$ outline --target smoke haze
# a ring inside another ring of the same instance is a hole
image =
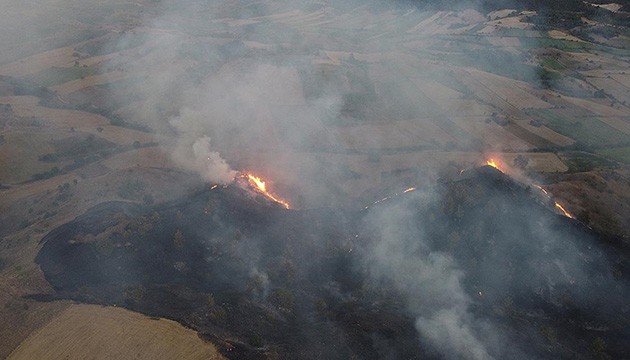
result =
[[[456,11],[438,11],[406,2],[310,1],[137,1],[132,10],[114,13],[124,26],[112,33],[95,35],[78,45],[75,68],[95,70],[84,78],[96,83],[88,88],[103,91],[98,111],[120,119],[131,129],[149,129],[158,141],[160,150],[178,167],[199,177],[197,185],[231,184],[240,172],[253,172],[273,184],[273,191],[300,210],[335,208],[348,210],[348,225],[358,218],[357,234],[346,234],[347,229],[324,230],[313,224],[313,239],[332,242],[337,250],[349,243],[345,260],[366,279],[360,291],[390,286],[404,304],[405,315],[413,319],[418,346],[436,358],[481,360],[531,358],[526,340],[537,339],[555,346],[560,340],[545,327],[547,319],[564,319],[560,309],[573,309],[584,318],[599,316],[614,323],[614,308],[627,317],[627,283],[612,275],[609,250],[597,244],[584,225],[557,219],[550,209],[550,199],[533,194],[532,168],[555,174],[567,170],[556,150],[572,146],[577,142],[532,120],[531,114],[564,110],[578,102],[578,94],[595,92],[583,79],[555,79],[539,65],[543,56],[535,51],[538,38],[509,36],[513,33],[531,35],[539,29],[524,25],[533,12],[508,11],[488,13],[487,2],[458,2]],[[192,259],[235,256],[239,261],[211,271],[224,283],[253,292],[261,299],[278,296],[279,279],[263,268],[266,242],[253,235],[259,224],[247,225],[243,236],[236,220],[221,218],[212,211],[236,212],[222,197],[199,206],[222,229],[211,238],[183,228],[173,240],[177,244],[199,237],[205,241],[188,254]],[[484,164],[488,154],[502,154],[522,184],[516,185],[494,173],[462,172]],[[92,13],[77,1],[46,1],[60,18],[88,22],[108,8]],[[54,83],[51,104],[93,110],[80,93]],[[252,210],[253,221],[279,228],[310,213],[262,215]],[[304,260],[295,268],[316,262],[288,237],[285,257]],[[40,24],[28,38],[65,26],[67,21]],[[551,93],[549,82],[566,82],[562,96]],[[241,277],[231,279],[230,266],[248,268]],[[119,79],[102,84],[90,77],[104,74]],[[364,206],[391,194],[399,194],[368,208]],[[178,257],[177,276],[188,271]],[[547,306],[542,311],[531,310],[538,300]],[[2,45],[16,41],[0,34]],[[218,238],[231,238],[225,250]],[[340,290],[339,298],[358,300]],[[320,326],[343,332],[330,322]],[[16,22],[1,15],[3,24]],[[341,286],[331,279],[330,290]],[[420,189],[402,194],[409,186]],[[606,111],[616,111],[605,103]]]

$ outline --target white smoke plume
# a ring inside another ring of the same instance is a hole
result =
[[[480,339],[476,324],[476,320],[469,310],[470,299],[463,288],[462,280],[465,274],[458,268],[454,258],[445,252],[432,251],[423,228],[431,225],[417,222],[413,215],[414,211],[402,203],[370,214],[370,222],[379,228],[374,230],[378,240],[368,256],[367,265],[376,281],[393,282],[404,297],[407,307],[412,315],[416,317],[415,326],[422,339],[426,341],[442,355],[450,359],[461,359],[482,360],[493,359]],[[416,193],[416,196],[424,201],[432,201],[433,195]]]
[[[192,149],[194,157],[194,166],[204,180],[214,183],[226,184],[232,182],[235,177],[237,172],[231,168],[218,152],[211,150],[211,140],[209,136],[204,136],[195,141],[192,146]]]

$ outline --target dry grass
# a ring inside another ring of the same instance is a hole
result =
[[[109,124],[109,120],[103,116],[82,111],[62,109],[57,109],[49,108],[38,105],[39,99],[32,96],[13,96],[11,97],[4,97],[0,98],[0,103],[11,105],[15,114],[20,117],[29,118],[31,117],[41,119],[48,125],[54,126],[57,128],[74,128],[103,126]]]
[[[604,99],[585,99],[570,97],[565,96],[564,99],[573,105],[581,107],[601,116],[608,117],[623,117],[628,115],[627,108],[619,109],[610,106],[610,100]]]
[[[527,83],[511,79],[505,77],[476,70],[470,70],[469,73],[483,86],[494,93],[495,96],[500,98],[519,109],[536,108],[548,108],[552,107],[550,104],[533,95],[533,89]]]
[[[31,176],[37,173],[42,173],[50,170],[55,166],[59,167],[64,165],[59,163],[47,163],[39,161],[38,156],[54,152],[54,148],[50,144],[50,140],[62,137],[64,132],[57,131],[48,129],[40,131],[33,129],[27,130],[15,130],[4,132],[5,143],[0,146],[0,183],[7,183],[11,184],[29,180]]]
[[[601,117],[597,119],[611,127],[620,131],[630,136],[630,117]]]
[[[119,154],[111,157],[103,161],[102,163],[109,168],[115,170],[119,170],[128,168],[141,166],[142,167],[165,168],[171,168],[175,167],[170,158],[161,148],[155,147],[143,148]]]
[[[452,119],[458,126],[477,138],[482,140],[484,144],[495,151],[526,151],[532,149],[533,145],[513,134],[507,131],[501,126],[493,122],[486,122],[487,116],[466,116],[464,117],[456,117]]]
[[[73,65],[74,59],[72,55],[74,51],[73,47],[70,46],[51,50],[36,54],[2,66],[0,68],[0,75],[15,76],[19,77],[34,74],[52,67],[68,67]]]
[[[21,343],[8,358],[12,360],[27,359],[198,359],[223,359],[213,345],[200,339],[194,331],[186,328],[173,321],[163,319],[155,320],[140,314],[119,308],[77,304],[72,305]]]

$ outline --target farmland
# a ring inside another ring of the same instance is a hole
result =
[[[630,210],[625,200],[630,179],[630,34],[625,24],[610,26],[603,17],[587,16],[576,25],[544,24],[546,15],[526,10],[440,9],[340,6],[307,1],[296,5],[286,1],[256,3],[225,1],[214,3],[140,0],[136,2],[56,1],[30,9],[20,1],[9,0],[2,18],[8,31],[0,36],[0,249],[0,287],[10,289],[0,297],[0,320],[7,320],[16,330],[0,332],[0,358],[21,359],[49,356],[81,358],[102,350],[102,357],[220,358],[212,344],[172,321],[151,319],[124,309],[54,302],[39,302],[29,297],[53,292],[34,260],[44,234],[100,204],[114,200],[148,205],[163,204],[212,185],[206,173],[213,169],[192,150],[195,141],[208,136],[207,160],[218,156],[231,170],[254,173],[266,179],[275,193],[299,209],[340,208],[362,209],[376,200],[411,187],[459,177],[463,171],[484,165],[490,157],[504,165],[503,170],[528,184],[541,184],[587,226],[614,236],[629,236]],[[615,9],[608,14],[610,20],[628,15]],[[102,349],[101,337],[118,346]]]
[[[131,356],[136,359],[175,358],[219,360],[223,358],[212,345],[199,339],[194,331],[185,328],[173,321],[161,319],[153,319],[122,309],[102,307],[93,305],[71,305],[31,336],[9,355],[8,359],[61,358],[74,357],[78,358],[111,359]]]

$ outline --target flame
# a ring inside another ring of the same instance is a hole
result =
[[[545,189],[538,185],[533,185],[537,188],[543,193],[548,196],[549,196],[549,194]]]
[[[500,166],[498,162],[495,160],[491,158],[486,161],[486,165],[493,167],[501,172],[503,172],[503,171]]]
[[[564,215],[565,216],[572,219],[575,219],[575,217],[565,210],[564,207],[557,202],[555,202],[555,207],[561,211]]]
[[[407,193],[415,190],[417,189],[414,187],[410,187],[403,191],[403,193]]]
[[[291,208],[290,207],[289,203],[283,200],[278,198],[272,194],[267,191],[266,186],[266,182],[259,177],[249,173],[242,176],[247,179],[250,185],[252,186],[259,192],[268,198],[281,205],[287,209]]]

